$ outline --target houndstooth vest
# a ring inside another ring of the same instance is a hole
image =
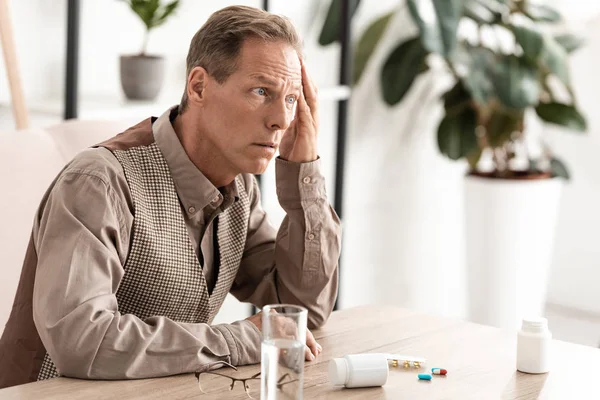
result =
[[[241,175],[235,179],[240,199],[218,217],[217,231],[218,255],[214,260],[220,260],[217,279],[213,292],[209,295],[205,278],[192,244],[184,221],[178,197],[167,163],[156,143],[147,144],[123,150],[111,150],[122,166],[132,195],[134,206],[134,219],[132,229],[130,251],[124,267],[124,274],[116,295],[120,314],[132,314],[143,320],[153,316],[165,316],[177,322],[192,323],[211,323],[220,308],[234,281],[245,245],[250,207],[248,196]],[[38,376],[38,380],[60,376],[47,352]]]

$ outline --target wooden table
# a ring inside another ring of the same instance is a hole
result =
[[[527,375],[515,370],[516,333],[461,321],[424,315],[401,309],[370,306],[335,312],[325,327],[313,333],[324,349],[317,361],[306,363],[304,398],[309,399],[473,399],[481,400],[496,399],[600,399],[600,356],[600,350],[593,348],[554,340],[552,349],[553,361],[551,372],[543,375]],[[59,378],[0,390],[0,399],[109,399],[118,398],[149,399],[204,399],[209,397],[200,394],[193,374],[156,379],[121,381],[89,381],[65,378]],[[382,388],[359,389],[346,389],[334,387],[328,382],[327,365],[331,358],[361,352],[385,352],[427,357],[427,367],[441,367],[449,370],[446,377],[435,376],[431,382],[419,381],[415,369],[391,368],[387,384]],[[235,392],[226,392],[217,398],[246,399],[246,395],[237,386]],[[241,368],[250,375],[260,370],[259,365]]]

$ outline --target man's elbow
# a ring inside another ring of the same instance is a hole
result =
[[[87,362],[81,356],[65,354],[67,352],[62,352],[55,355],[52,359],[58,373],[62,376],[83,379],[93,379],[97,378],[90,373],[90,368],[86,367]]]
[[[326,321],[326,319],[322,318],[310,318],[309,316],[308,321],[308,328],[312,330],[321,328],[325,323]]]
[[[318,311],[312,311],[314,312],[309,311],[307,319],[308,328],[312,330],[321,328],[326,323],[329,318],[331,314],[331,310],[327,311],[328,310],[322,310]]]
[[[104,380],[119,379],[127,379],[136,378],[135,374],[131,374],[124,368],[127,364],[122,362],[107,369],[101,366],[107,363],[99,363],[95,356],[95,352],[83,350],[84,349],[77,350],[64,347],[60,348],[57,347],[49,354],[59,375],[72,378],[85,379],[100,379]]]
[[[59,375],[68,377],[84,379],[93,379],[97,377],[92,376],[90,365],[94,357],[89,351],[85,351],[81,343],[67,341],[63,337],[54,335],[48,331],[43,341],[46,350]]]
[[[82,330],[76,325],[71,325],[68,329],[58,324],[51,324],[39,316],[34,319],[38,333],[46,351],[58,373],[62,376],[84,379],[94,379],[98,377],[93,376],[91,367],[94,362],[95,356],[97,352],[97,344],[89,340],[90,336],[88,332],[80,334],[78,339],[65,337],[64,332],[69,331],[74,332]]]
[[[330,284],[327,289],[322,291],[311,307],[307,307],[309,311],[307,319],[307,324],[309,329],[317,329],[322,327],[327,322],[333,311],[337,300],[337,267],[333,277],[333,279],[329,281],[335,283],[332,285]]]

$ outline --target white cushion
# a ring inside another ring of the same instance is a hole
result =
[[[0,180],[1,184],[0,207],[0,251],[2,270],[2,279],[0,279],[0,334],[2,333],[9,316],[31,232],[33,220],[40,202],[49,185],[65,165],[80,151],[111,137],[133,125],[130,121],[87,121],[72,120],[40,130],[27,130],[7,132],[0,132]]]
[[[0,170],[2,193],[0,197],[0,252],[2,263],[2,279],[0,279],[0,333],[2,332],[10,312],[30,235],[35,213],[47,188],[64,165],[64,160],[53,140],[42,130],[24,130],[11,132],[0,132]]]
[[[50,126],[45,129],[57,144],[58,148],[66,161],[70,161],[76,154],[82,150],[112,137],[136,124],[129,121],[99,121],[69,120],[57,125]]]

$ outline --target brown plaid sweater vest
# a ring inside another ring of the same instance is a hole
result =
[[[125,273],[116,294],[120,314],[132,314],[143,320],[153,316],[164,316],[178,322],[191,323],[211,323],[220,308],[234,281],[245,245],[250,207],[248,196],[241,175],[236,178],[240,199],[219,216],[217,230],[218,256],[214,259],[220,261],[217,279],[213,292],[209,295],[204,275],[190,239],[183,217],[178,197],[167,163],[157,145],[153,142],[122,150],[110,149],[123,167],[134,203],[134,218],[131,235],[132,242],[124,269]],[[38,376],[38,380],[60,376],[47,352]],[[134,128],[147,128],[148,119]]]

